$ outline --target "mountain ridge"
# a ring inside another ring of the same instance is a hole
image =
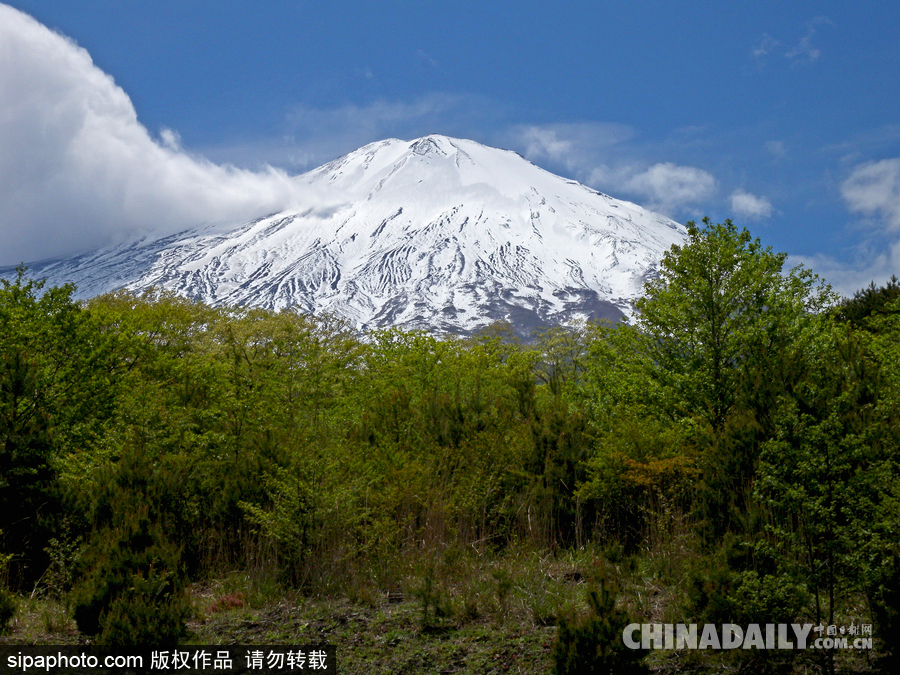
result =
[[[388,325],[467,333],[498,320],[508,320],[522,330],[582,318],[618,319],[631,314],[632,304],[668,247],[684,238],[685,228],[669,219],[543,170],[514,152],[435,134],[412,140],[388,139],[371,143],[295,178],[297,196],[295,208],[238,225],[201,227],[162,237],[148,236],[70,258],[32,265],[32,273],[54,283],[75,282],[80,298],[123,287],[136,292],[154,285],[212,304],[254,305],[275,309],[297,306],[309,312],[330,311],[344,316],[362,329]]]

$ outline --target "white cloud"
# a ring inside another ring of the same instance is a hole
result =
[[[644,194],[658,203],[677,205],[699,202],[712,196],[716,188],[715,178],[709,173],[696,167],[682,166],[668,162],[654,164],[646,170],[631,177],[626,184],[626,188],[640,194]]]
[[[467,103],[466,97],[440,93],[433,93],[410,102],[379,100],[364,106],[351,104],[336,108],[315,108],[301,105],[295,106],[288,115],[288,123],[302,134],[309,135],[321,133],[343,135],[355,129],[361,136],[371,140],[374,134],[380,134],[410,123],[431,120]]]
[[[495,114],[496,104],[482,97],[435,92],[410,101],[377,100],[366,105],[350,104],[335,108],[319,108],[303,105],[296,105],[287,116],[287,123],[291,131],[292,154],[304,156],[307,168],[312,168],[373,141],[392,137],[410,139],[433,133],[454,134],[454,129],[469,129],[482,126],[483,120]],[[276,148],[269,148],[277,156],[284,153]],[[229,148],[224,148],[221,154],[228,156]]]
[[[805,22],[806,32],[800,39],[782,55],[794,66],[812,64],[822,56],[822,50],[812,43],[817,34],[817,26],[835,26],[834,22],[824,16],[818,16]],[[781,41],[766,33],[761,36],[759,41],[751,50],[750,55],[761,67],[770,54],[774,53],[776,49],[782,45]]]
[[[794,47],[785,53],[785,57],[792,61],[793,65],[802,64],[811,64],[820,58],[822,54],[821,50],[813,45],[812,41],[817,31],[816,26],[823,25],[830,26],[834,26],[834,22],[824,16],[818,16],[807,22],[807,32]]]
[[[418,49],[416,53],[416,57],[424,61],[429,64],[433,68],[438,68],[438,62],[422,49]]]
[[[595,164],[597,156],[601,154],[608,154],[611,149],[632,139],[636,134],[630,126],[612,123],[590,122],[580,123],[560,123],[544,125],[522,125],[514,126],[505,133],[503,140],[515,147],[522,148],[524,157],[536,162],[547,161],[559,165],[576,174],[583,173]]]
[[[108,75],[96,68],[86,50],[15,9],[0,4],[0,240],[0,264],[5,265],[63,255],[147,231],[173,231],[207,222],[237,222],[287,207],[294,198],[295,184],[286,173],[272,169],[254,173],[216,164],[183,152],[176,132],[164,129],[158,141],[140,124],[130,99]]]
[[[374,73],[370,66],[366,65],[365,67],[360,68],[356,68],[354,72],[355,76],[363,79],[370,80],[375,79]]]
[[[841,186],[841,193],[851,212],[877,217],[891,230],[900,230],[900,157],[863,164],[855,168]]]
[[[635,135],[634,129],[626,125],[610,123],[569,123],[571,124],[523,125],[511,128],[506,137],[513,147],[521,148],[526,158],[536,162],[546,162],[557,165],[581,182],[616,196],[629,196],[640,200],[643,205],[671,216],[690,210],[699,203],[712,197],[716,191],[716,180],[710,173],[699,168],[666,162],[649,165],[634,158],[640,153],[631,142]]]
[[[160,133],[160,139],[164,147],[174,152],[182,152],[181,138],[177,131],[167,128],[163,128]]]
[[[900,270],[900,192],[900,157],[862,164],[854,168],[841,185],[841,194],[850,212],[869,219],[870,234],[857,246],[851,263],[842,262],[828,256],[800,257],[791,259],[795,263],[802,262],[828,281],[836,290],[848,296],[874,282],[878,285],[883,284]]]
[[[754,195],[745,191],[742,189],[738,189],[730,195],[731,210],[738,216],[750,220],[757,220],[770,218],[773,213],[773,207],[771,203],[767,198]]]
[[[868,286],[873,282],[877,285],[884,285],[900,268],[900,241],[884,247],[876,254],[862,251],[852,263],[842,262],[830,256],[823,255],[807,256],[789,256],[787,263],[792,267],[801,264],[810,269],[828,282],[834,290],[845,296],[852,296],[855,292]]]
[[[526,145],[524,156],[533,159],[546,158],[559,163],[570,163],[572,159],[573,142],[568,139],[562,139],[558,137],[557,129],[532,126],[522,130],[522,140]]]
[[[618,181],[614,176],[612,181],[618,188],[646,199],[648,208],[671,214],[712,198],[716,191],[716,180],[710,173],[698,168],[666,162],[655,164],[643,170],[638,171],[628,168],[616,172]],[[593,173],[593,178],[598,182],[606,177],[602,169]]]

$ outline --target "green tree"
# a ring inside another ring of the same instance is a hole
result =
[[[49,562],[44,552],[56,520],[62,513],[57,467],[66,454],[85,451],[100,444],[105,425],[115,412],[116,375],[112,366],[115,347],[115,336],[103,335],[93,317],[72,299],[73,286],[45,288],[43,282],[27,279],[25,269],[20,267],[15,280],[0,280],[0,508],[0,528],[3,532],[2,548],[15,555],[10,565],[13,586],[28,586],[36,580]]]
[[[653,376],[668,395],[673,415],[702,419],[715,433],[722,430],[739,397],[740,385],[752,366],[790,342],[802,325],[803,319],[830,305],[834,298],[829,288],[800,266],[783,275],[783,267],[787,254],[773,252],[771,247],[765,247],[745,229],[740,230],[729,220],[715,225],[706,217],[702,228],[689,221],[687,241],[682,245],[673,245],[662,261],[658,278],[647,283],[644,296],[636,302],[638,326],[645,337],[645,344],[653,363]]]
[[[36,390],[37,367],[18,350],[0,357],[0,510],[4,548],[16,552],[12,557],[12,568],[15,581],[20,583],[33,578],[42,561],[41,552],[48,536],[46,518],[59,508],[55,474],[50,464],[52,450],[49,415]]]
[[[88,635],[99,635],[98,644],[119,645],[158,644],[169,646],[175,645],[186,629],[186,621],[190,614],[190,603],[186,593],[179,547],[167,538],[159,524],[152,521],[146,507],[135,504],[133,496],[122,495],[111,523],[96,530],[84,556],[84,576],[73,592],[74,613],[79,630]]]
[[[824,328],[808,350],[796,354],[791,388],[783,395],[776,410],[774,434],[762,444],[756,488],[758,498],[768,511],[767,531],[775,547],[802,572],[815,600],[815,620],[833,624],[841,606],[866,593],[888,646],[895,642],[898,624],[890,610],[895,601],[898,576],[893,561],[900,544],[896,500],[900,465],[898,461],[898,409],[885,385],[884,368],[875,357],[872,335],[847,324],[835,327],[823,319]],[[829,656],[825,667],[833,669],[833,657]]]
[[[715,540],[728,530],[759,527],[746,517],[751,513],[752,490],[761,444],[774,433],[776,421],[774,415],[795,374],[789,368],[796,354],[814,344],[821,312],[833,304],[835,297],[830,288],[802,266],[783,273],[786,254],[774,252],[728,220],[718,225],[704,218],[703,228],[689,222],[686,244],[672,247],[662,261],[659,278],[647,284],[645,297],[637,302],[639,337],[649,363],[649,377],[657,404],[674,420],[691,421],[690,443],[697,448],[698,468],[703,472],[695,504],[705,525],[704,534]]]

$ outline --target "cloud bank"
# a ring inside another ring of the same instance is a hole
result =
[[[629,143],[635,135],[634,130],[625,125],[606,123],[579,123],[514,127],[507,139],[516,147],[522,148],[527,159],[538,162],[545,160],[561,166],[574,177],[592,187],[618,195],[625,194],[640,200],[649,209],[660,211],[672,217],[693,212],[697,207],[713,197],[718,189],[714,175],[700,168],[667,162],[649,164],[634,157],[634,150]]]
[[[172,232],[206,223],[237,222],[289,207],[295,197],[295,184],[285,172],[272,169],[253,172],[217,165],[182,151],[176,132],[165,130],[157,140],[141,125],[128,95],[94,64],[86,50],[15,9],[0,4],[0,186],[0,265],[10,265],[69,254],[147,232]]]
[[[900,274],[900,181],[900,158],[892,158],[858,165],[852,169],[840,187],[842,197],[849,211],[858,215],[864,220],[861,224],[869,231],[854,252],[856,260],[849,264],[824,255],[791,258],[793,262],[799,262],[807,265],[830,282],[835,289],[847,296],[873,282],[879,285],[885,283],[892,275]]]
[[[677,165],[669,162],[655,164],[644,170],[627,175],[620,184],[624,190],[640,195],[649,200],[649,207],[652,209],[670,212],[703,202],[711,198],[716,193],[716,182],[714,177],[707,171],[694,167]]]
[[[841,193],[850,211],[877,218],[891,230],[900,232],[900,158],[896,158],[867,163],[856,167],[841,186]]]

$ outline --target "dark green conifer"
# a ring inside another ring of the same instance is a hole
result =
[[[589,589],[586,595],[591,614],[582,618],[570,616],[560,618],[557,640],[553,648],[556,675],[634,675],[647,672],[642,661],[646,651],[631,649],[624,644],[623,631],[630,622],[625,612],[615,607],[615,598],[603,580],[600,587]]]

